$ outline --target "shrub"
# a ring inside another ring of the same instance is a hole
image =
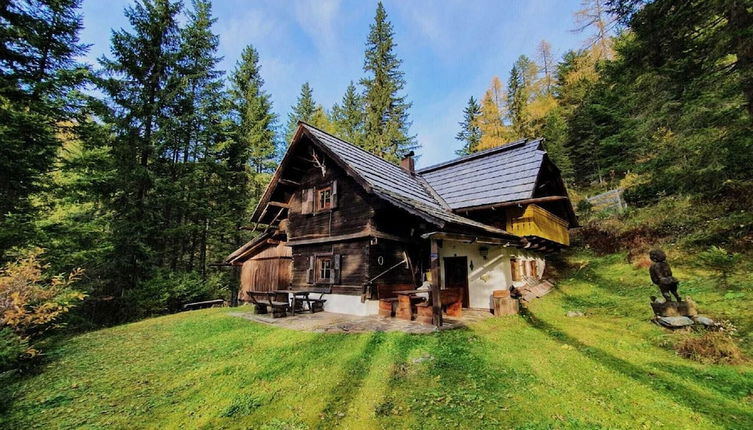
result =
[[[35,249],[27,252],[24,256],[0,269],[0,330],[2,334],[0,341],[2,367],[10,366],[19,359],[33,357],[39,353],[32,341],[47,330],[56,326],[63,315],[67,313],[74,304],[84,298],[83,294],[71,288],[83,273],[79,269],[66,276],[45,277],[43,273],[44,266],[39,262],[42,249]]]
[[[126,300],[133,309],[133,316],[142,317],[179,311],[185,303],[214,299],[226,295],[222,288],[221,275],[217,274],[208,275],[205,280],[198,272],[175,272],[167,270],[160,270],[150,279],[141,283],[136,289],[127,292]]]
[[[731,336],[724,332],[715,332],[709,331],[699,336],[693,335],[686,338],[679,342],[676,346],[676,350],[678,354],[684,357],[708,364],[742,364],[745,360],[743,354],[735,341]]]
[[[741,259],[740,254],[727,252],[725,249],[717,246],[711,246],[705,251],[699,253],[697,258],[699,263],[703,266],[715,272],[720,283],[723,288],[728,288],[729,284],[728,280],[730,275],[735,272]]]

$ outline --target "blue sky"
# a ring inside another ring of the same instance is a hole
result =
[[[580,47],[588,35],[573,33],[573,14],[580,6],[580,0],[557,1],[553,0],[507,1],[473,0],[384,0],[384,4],[396,34],[397,54],[403,61],[406,83],[405,93],[413,104],[410,114],[413,123],[411,129],[421,145],[419,167],[451,159],[461,144],[454,139],[465,103],[471,94],[480,98],[495,74],[505,81],[515,59],[522,54],[534,57],[537,44],[542,39],[549,41],[557,59],[568,49]],[[272,96],[275,111],[283,125],[304,81],[308,81],[313,88],[316,101],[328,108],[340,99],[350,81],[357,81],[362,77],[363,53],[366,37],[375,12],[376,1],[366,0],[214,0],[213,11],[217,21],[213,30],[220,36],[221,69],[232,70],[243,48],[252,43],[259,51],[265,88]],[[93,44],[87,57],[90,62],[108,52],[111,28],[128,27],[122,12],[129,0],[85,0],[83,4],[84,28],[81,35],[82,42]]]

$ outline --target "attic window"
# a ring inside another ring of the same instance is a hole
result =
[[[328,187],[317,189],[316,210],[319,211],[329,209],[332,207],[332,189],[330,185]]]

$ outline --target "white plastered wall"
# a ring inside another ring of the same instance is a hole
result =
[[[500,246],[444,240],[442,246],[439,250],[440,262],[442,272],[441,283],[444,289],[446,279],[444,261],[444,257],[466,257],[468,266],[469,304],[470,308],[488,309],[492,308],[492,292],[496,290],[507,289],[511,286],[522,286],[522,281],[513,282],[512,277],[510,260],[514,258],[525,261],[530,260],[537,260],[537,277],[541,279],[545,266],[545,261],[541,255],[516,248],[509,248]],[[483,246],[489,250],[486,258],[482,257],[480,250]],[[472,262],[473,269],[470,268]]]
[[[322,297],[327,300],[324,305],[324,310],[330,312],[354,315],[363,316],[370,315],[374,315],[378,313],[378,301],[374,300],[366,300],[365,303],[361,303],[361,295],[326,294]]]

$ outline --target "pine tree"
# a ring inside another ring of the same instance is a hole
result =
[[[112,150],[117,168],[114,183],[117,190],[111,205],[114,212],[113,237],[114,249],[110,260],[114,286],[122,290],[137,287],[155,266],[154,251],[161,236],[160,213],[151,206],[150,196],[154,183],[154,172],[158,149],[170,144],[173,119],[165,115],[167,108],[173,104],[175,95],[168,83],[177,66],[179,50],[179,36],[176,18],[182,5],[165,0],[142,0],[127,8],[125,13],[133,31],[123,29],[112,32],[111,58],[103,57],[100,62],[107,77],[101,83],[112,110],[111,118],[116,135]]]
[[[336,133],[339,137],[349,142],[362,147],[364,143],[364,109],[363,98],[358,92],[352,80],[347,88],[340,105],[335,104],[332,109],[332,115]]]
[[[233,106],[238,126],[236,132],[235,141],[238,146],[247,148],[249,157],[256,173],[270,172],[274,166],[274,158],[276,149],[274,137],[276,117],[272,110],[272,104],[269,94],[262,89],[264,82],[260,74],[260,70],[258,53],[253,46],[249,45],[244,50],[231,78],[231,95],[233,99]]]
[[[511,70],[509,79],[507,100],[508,104],[508,111],[511,130],[516,138],[525,138],[532,137],[533,128],[531,122],[530,116],[527,108],[534,90],[534,85],[538,72],[537,65],[527,57],[522,55],[516,61]]]
[[[71,94],[88,80],[88,69],[75,60],[88,48],[79,42],[78,35],[82,27],[82,19],[79,12],[80,0],[19,0],[0,4],[0,43],[0,117],[3,123],[0,132],[0,261],[9,247],[28,244],[33,238],[33,219],[35,212],[30,196],[40,189],[44,176],[53,165],[62,141],[55,135],[70,130],[79,109],[79,100]]]
[[[300,94],[295,105],[291,109],[293,110],[288,115],[288,120],[287,129],[285,137],[288,144],[290,143],[297,128],[298,121],[310,122],[313,115],[316,109],[316,104],[313,97],[313,91],[308,82],[306,82],[302,85]]]
[[[231,232],[231,245],[240,246],[245,239],[240,230],[250,216],[250,212],[258,201],[268,178],[268,173],[274,169],[274,157],[276,152],[275,135],[276,116],[272,111],[272,103],[269,94],[263,89],[264,81],[261,77],[258,52],[249,44],[244,50],[230,78],[231,86],[230,91],[232,102],[232,137],[223,152],[224,177],[223,182],[228,184],[226,191],[220,194],[224,200],[225,212],[222,218],[226,232]]]
[[[216,199],[223,202],[221,195],[227,188],[215,184],[217,142],[225,139],[222,123],[226,115],[227,105],[222,72],[217,70],[219,37],[212,32],[212,26],[216,20],[212,17],[210,1],[204,0],[193,0],[191,9],[186,12],[187,23],[179,32],[180,43],[177,55],[177,65],[168,82],[168,90],[175,94],[168,107],[172,112],[172,121],[165,124],[173,130],[167,136],[171,143],[157,149],[158,160],[171,160],[157,163],[154,170],[153,206],[161,206],[162,222],[162,236],[156,245],[158,253],[157,265],[172,270],[199,271],[203,276],[206,272],[210,230],[218,216],[212,211],[218,207],[212,204]]]
[[[461,129],[456,136],[456,140],[463,142],[463,147],[455,153],[460,156],[470,154],[476,151],[481,139],[482,134],[478,122],[481,111],[480,106],[472,95],[463,111],[463,121],[460,122]]]
[[[365,90],[365,135],[364,148],[373,153],[392,162],[398,162],[402,155],[418,147],[413,136],[409,135],[410,122],[408,118],[408,110],[411,106],[404,95],[399,95],[405,85],[403,72],[399,68],[401,63],[394,51],[396,46],[392,24],[388,21],[386,11],[380,1],[377,6],[374,23],[370,27],[370,32],[367,39],[365,54],[364,71],[368,76],[360,81]]]

